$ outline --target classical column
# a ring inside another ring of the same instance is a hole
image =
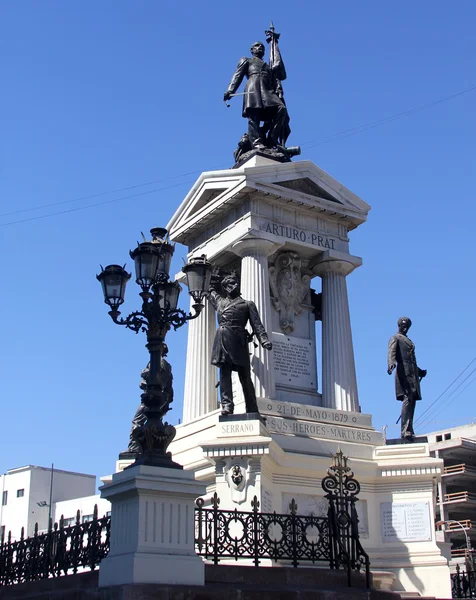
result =
[[[346,277],[357,265],[348,261],[331,259],[317,264],[314,268],[314,272],[322,278],[322,397],[324,406],[341,410],[360,412],[356,376],[349,308],[346,281]]]
[[[205,305],[199,317],[189,322],[185,381],[184,392],[183,422],[186,423],[217,409],[217,369],[210,363],[214,337],[216,330],[216,318],[215,311],[207,299]],[[193,298],[190,303],[193,304]]]
[[[255,303],[262,322],[269,336],[271,335],[271,310],[269,284],[268,256],[277,250],[279,245],[271,241],[259,238],[247,238],[234,244],[231,249],[242,258],[241,267],[241,294],[244,299],[251,300]],[[258,347],[250,346],[252,352],[250,357],[253,383],[255,387],[257,398],[275,398],[274,364],[272,351],[265,350],[259,343]]]

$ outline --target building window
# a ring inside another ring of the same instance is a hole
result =
[[[444,439],[447,440],[451,439],[451,433],[445,433],[444,435]]]
[[[111,511],[107,511],[105,516],[108,517],[112,516],[111,515]]]
[[[94,516],[93,514],[88,514],[90,515],[83,515],[82,518],[82,523],[86,523],[92,521]]]
[[[2,495],[2,506],[3,506],[7,505],[8,495],[8,491],[4,491]]]
[[[24,496],[24,491],[26,490],[22,489],[18,489],[17,492],[17,498],[25,497]]]
[[[67,527],[71,526],[75,524],[76,520],[74,517],[70,517],[72,518],[67,518],[62,520],[62,523],[63,527]]]
[[[437,435],[436,438],[436,442],[441,442],[442,440],[442,435]]]

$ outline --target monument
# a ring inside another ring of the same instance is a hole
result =
[[[421,399],[420,380],[426,376],[427,371],[419,368],[416,361],[415,352],[415,346],[411,340],[407,337],[407,333],[413,323],[409,317],[400,317],[397,323],[399,332],[390,338],[388,346],[388,374],[391,375],[395,369],[395,382],[396,398],[402,402],[402,407],[400,419],[401,423],[401,439],[408,441],[414,441],[413,420],[416,402]]]
[[[291,130],[281,82],[286,74],[278,45],[279,36],[272,27],[266,33],[270,49],[269,63],[264,61],[264,43],[254,43],[249,57],[241,59],[223,98],[228,102],[234,95],[243,94],[243,113],[249,129],[239,142],[231,169],[202,172],[166,226],[172,242],[187,246],[189,258],[205,255],[222,279],[215,279],[200,315],[189,323],[182,421],[169,448],[176,462],[195,474],[196,481],[206,488],[202,506],[209,506],[216,492],[222,509],[248,510],[255,494],[262,512],[286,513],[293,498],[300,514],[322,515],[328,509],[320,487],[331,456],[341,451],[350,458],[361,488],[358,506],[360,538],[370,557],[375,579],[392,588],[428,596],[451,597],[445,545],[437,542],[433,525],[436,482],[441,475],[442,460],[430,457],[427,443],[386,445],[381,433],[373,428],[371,415],[364,410],[370,399],[359,399],[346,279],[362,265],[362,259],[351,252],[351,233],[366,221],[371,206],[310,160],[293,161],[300,148],[285,146]],[[236,91],[247,76],[245,92]],[[230,351],[229,343],[240,346],[240,352]],[[249,343],[253,332],[258,343]],[[387,392],[377,391],[382,401]],[[118,469],[129,464],[119,460]],[[226,313],[228,304],[237,310]],[[183,283],[183,272],[176,276]]]

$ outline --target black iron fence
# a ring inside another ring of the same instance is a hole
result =
[[[75,573],[85,570],[94,570],[108,553],[109,549],[110,529],[110,517],[97,518],[97,506],[95,506],[93,517],[89,522],[81,523],[79,510],[77,514],[75,524],[65,527],[63,519],[51,526],[47,532],[39,533],[37,523],[33,536],[25,538],[23,528],[19,540],[12,541],[10,533],[4,543],[0,544],[0,586],[4,586],[29,581]]]
[[[355,505],[360,487],[347,464],[347,458],[339,451],[321,484],[329,502],[327,515],[318,517],[298,515],[295,501],[291,501],[289,514],[259,513],[259,502],[255,495],[250,511],[226,510],[219,509],[220,500],[215,493],[210,507],[205,507],[204,499],[198,499],[195,511],[195,542],[197,554],[217,564],[222,560],[246,559],[257,567],[267,559],[296,567],[302,564],[324,564],[332,569],[346,569],[348,585],[352,585],[352,572],[363,571],[366,575],[367,587],[371,587],[369,558],[359,540],[357,511]],[[0,543],[0,586],[71,574],[86,570],[94,570],[109,551],[111,520],[109,516],[98,518],[96,505],[92,521],[81,523],[79,510],[74,525],[65,526],[63,518],[46,532],[39,533],[37,524],[33,536],[25,539],[23,529],[20,540],[12,541],[10,533],[5,543]]]
[[[476,598],[476,571],[462,569],[457,564],[455,573],[451,574],[452,592],[452,598]]]
[[[352,571],[365,571],[367,587],[370,587],[370,561],[360,542],[358,530],[358,519],[355,505],[360,487],[347,463],[347,458],[339,451],[334,458],[334,464],[329,468],[327,476],[321,481],[329,503],[328,514],[324,517],[298,515],[295,501],[290,502],[290,514],[265,513],[259,512],[259,502],[256,495],[252,502],[252,512],[219,509],[220,500],[215,492],[210,507],[205,507],[203,499],[198,498],[195,514],[195,538],[197,554],[218,564],[220,560],[233,560],[247,559],[257,567],[266,559],[291,565],[324,563],[332,569],[346,569],[350,587]]]

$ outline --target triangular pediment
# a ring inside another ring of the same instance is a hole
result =
[[[287,180],[278,182],[277,185],[302,193],[335,202],[342,203],[335,198],[324,189],[308,177],[304,177],[304,178]]]
[[[295,208],[302,216],[321,214],[324,219],[326,215],[335,220],[344,220],[348,229],[353,229],[366,220],[370,206],[312,162],[307,161],[280,163],[257,156],[235,169],[205,172],[201,174],[175,213],[167,226],[172,239],[185,244],[202,231],[209,230],[219,223],[224,227],[230,226],[245,215],[254,211],[250,203],[261,198],[265,202],[291,209]]]

